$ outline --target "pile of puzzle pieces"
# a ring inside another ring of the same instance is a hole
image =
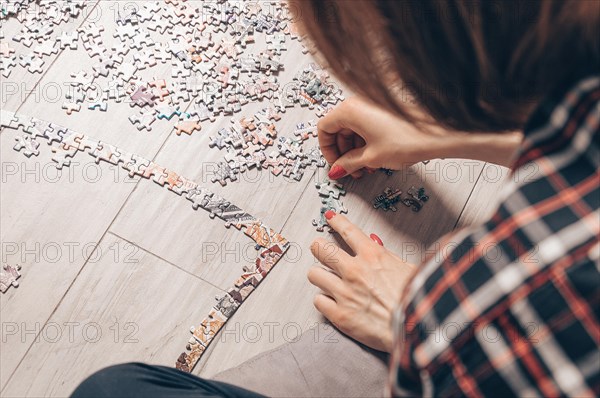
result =
[[[202,129],[202,123],[215,121],[218,116],[241,112],[242,106],[252,101],[269,101],[269,105],[250,118],[242,117],[232,120],[231,127],[219,130],[210,145],[227,151],[223,161],[219,163],[213,181],[225,185],[228,181],[235,181],[238,174],[254,167],[268,169],[274,174],[300,181],[309,165],[323,168],[326,164],[317,145],[307,148],[302,147],[304,142],[316,134],[316,122],[299,123],[292,137],[279,137],[273,123],[286,108],[298,105],[310,108],[320,118],[343,98],[342,91],[330,78],[328,73],[314,62],[301,69],[283,89],[275,76],[284,68],[279,58],[286,47],[288,38],[306,42],[306,38],[299,36],[285,1],[246,2],[221,0],[209,2],[169,0],[144,2],[141,6],[132,4],[116,7],[113,26],[102,26],[90,21],[70,31],[63,26],[81,15],[87,5],[85,1],[63,0],[44,0],[36,1],[0,1],[2,12],[0,19],[15,17],[21,25],[21,32],[11,38],[0,36],[0,65],[2,74],[7,78],[16,64],[17,52],[10,42],[19,42],[26,50],[18,55],[20,65],[30,73],[42,73],[46,65],[45,58],[66,51],[77,50],[81,44],[95,63],[90,69],[71,73],[62,108],[69,114],[80,111],[84,103],[91,110],[107,111],[110,101],[128,103],[135,111],[128,119],[137,129],[150,131],[155,120],[173,120],[176,135],[191,134]],[[20,137],[15,148],[29,157],[37,155],[39,146],[34,137]],[[171,75],[144,80],[138,73],[167,63],[171,63]],[[70,161],[72,150],[62,146],[54,150],[59,169]],[[341,203],[329,200],[332,208],[342,208]],[[260,42],[266,43],[266,50],[255,49]],[[105,44],[110,36],[116,39],[113,45]]]
[[[232,226],[242,231],[255,242],[259,253],[255,263],[244,268],[242,274],[225,296],[221,298],[205,320],[201,322],[201,326],[193,331],[194,339],[188,345],[189,353],[183,353],[177,362],[177,367],[190,371],[214,335],[276,264],[289,247],[289,242],[281,235],[254,217],[224,198],[173,171],[142,157],[59,125],[7,111],[0,110],[0,127],[15,129],[21,128],[33,137],[25,136],[30,142],[37,137],[42,138],[52,145],[53,159],[60,168],[69,166],[71,159],[81,151],[95,158],[97,162],[103,161],[123,167],[131,177],[138,176],[149,179],[175,193],[191,201],[193,210],[201,208],[209,212],[210,217],[222,219],[228,228]],[[18,269],[7,266],[2,272],[2,290],[5,291],[9,285],[17,286]],[[20,146],[22,137],[18,137]]]
[[[63,33],[60,37],[58,34],[60,25],[75,19],[80,16],[81,12],[85,5],[85,1],[72,1],[68,0],[58,1],[8,0],[1,0],[0,5],[0,21],[10,17],[15,17],[22,25],[21,32],[11,38],[13,42],[20,42],[24,47],[33,49],[26,53],[16,55],[16,50],[4,36],[4,29],[0,30],[0,72],[5,79],[10,76],[12,69],[18,65],[32,73],[42,73],[46,64],[43,58],[55,54],[67,45],[68,33]],[[29,5],[36,9],[30,13]]]
[[[14,15],[22,25],[21,33],[10,38],[0,37],[1,73],[7,78],[17,63],[17,55],[9,39],[28,49],[19,56],[19,65],[32,73],[42,73],[47,65],[45,58],[66,51],[77,50],[81,44],[95,63],[91,69],[72,73],[62,108],[69,114],[80,111],[83,103],[91,110],[107,111],[110,102],[128,102],[132,108],[140,108],[128,118],[140,130],[151,130],[156,119],[173,120],[175,132],[191,134],[201,129],[201,122],[214,122],[217,116],[237,113],[247,102],[269,100],[278,113],[297,104],[314,109],[317,115],[322,115],[343,98],[341,89],[331,82],[327,73],[315,64],[311,64],[298,73],[291,84],[287,84],[284,92],[280,92],[280,84],[275,76],[284,68],[279,57],[285,51],[288,38],[302,40],[292,22],[286,2],[278,1],[247,2],[222,0],[206,2],[172,0],[144,2],[142,6],[131,4],[118,8],[114,26],[106,28],[91,21],[72,31],[61,29],[61,25],[78,17],[85,6],[83,1],[61,1],[41,0],[29,11],[27,1],[2,1],[2,19]],[[171,75],[144,80],[138,72],[171,63]],[[111,46],[106,39],[111,33],[117,41]],[[256,42],[267,43],[266,49],[259,50]]]
[[[294,138],[286,137],[279,137],[274,121],[280,119],[280,115],[272,108],[265,108],[250,117],[244,117],[231,120],[231,126],[219,130],[216,136],[211,137],[209,146],[218,148],[227,152],[219,166],[219,174],[213,182],[219,181],[224,186],[227,178],[235,182],[238,174],[254,168],[270,169],[272,174],[276,176],[282,175],[298,181],[302,179],[306,168],[310,166],[325,167],[326,163],[318,146],[314,146],[304,152],[303,144],[309,137],[316,136],[317,130],[314,120],[304,123],[299,123],[294,132]]]

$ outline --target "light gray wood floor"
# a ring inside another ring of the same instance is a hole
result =
[[[254,259],[253,243],[242,233],[208,217],[204,211],[193,212],[189,203],[148,180],[129,179],[124,171],[106,164],[96,165],[91,157],[79,154],[73,166],[58,173],[52,165],[49,148],[42,148],[40,157],[28,159],[12,149],[17,132],[5,129],[0,134],[2,173],[0,221],[3,262],[22,264],[21,286],[0,297],[2,333],[0,361],[0,387],[2,396],[67,396],[84,377],[105,366],[134,360],[172,366],[190,336],[188,328],[203,319],[214,303],[214,297],[230,286],[241,272],[242,265]],[[320,201],[314,187],[315,171],[307,172],[302,182],[291,182],[265,172],[252,174],[223,188],[210,183],[204,174],[206,164],[224,155],[208,146],[208,136],[230,120],[223,117],[191,136],[176,136],[172,131],[173,122],[157,122],[151,132],[138,132],[126,119],[133,111],[125,104],[111,104],[108,113],[83,110],[69,117],[60,109],[63,99],[53,100],[50,88],[67,80],[70,73],[90,68],[92,62],[81,47],[77,52],[62,52],[45,60],[51,66],[43,75],[32,75],[17,67],[9,79],[3,79],[2,108],[58,123],[143,156],[210,187],[280,232],[292,242],[292,248],[228,323],[193,372],[208,377],[295,338],[302,331],[323,320],[311,305],[315,289],[306,280],[306,272],[315,262],[309,250],[310,242],[319,235],[310,224],[319,212]],[[359,181],[347,181],[345,202],[351,219],[366,231],[378,233],[387,247],[400,253],[407,261],[420,262],[428,246],[453,229],[482,222],[496,206],[498,192],[506,175],[506,169],[479,162],[449,159],[414,166],[391,177],[378,173]],[[418,215],[403,207],[396,214],[373,210],[371,200],[388,185],[406,189],[412,185],[424,186],[431,198]],[[284,82],[311,59],[301,53],[299,44],[288,42],[290,50],[283,56],[286,67],[280,78]],[[295,124],[315,117],[309,110],[296,108],[288,110],[277,124],[279,132],[289,132]],[[14,20],[2,26],[7,38],[20,29]],[[247,105],[241,113],[250,115],[262,107],[260,103]],[[152,71],[170,75],[169,64]],[[84,23],[82,18],[70,24],[75,27]]]

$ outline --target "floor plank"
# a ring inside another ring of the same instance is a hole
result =
[[[0,297],[2,323],[22,324],[32,329],[37,323],[43,325],[53,311],[67,289],[135,186],[135,180],[114,181],[117,177],[109,168],[96,165],[91,157],[77,158],[78,165],[58,171],[51,160],[49,150],[43,151],[38,158],[27,159],[20,153],[13,150],[15,131],[0,134],[0,151],[3,166],[1,195],[0,222],[1,258],[3,262],[22,265],[19,289],[11,289]],[[34,335],[28,335],[23,340],[13,344],[2,344],[2,354],[0,360],[0,377],[2,386],[32,342]]]
[[[3,396],[68,396],[83,378],[106,366],[131,361],[140,361],[171,366],[183,348],[182,343],[189,337],[186,329],[204,316],[206,312],[214,303],[214,297],[219,290],[164,261],[132,245],[112,234],[108,234],[98,247],[99,255],[94,263],[88,262],[60,306],[41,331],[39,341],[35,342],[3,391]],[[19,334],[8,336],[9,344],[19,340]]]

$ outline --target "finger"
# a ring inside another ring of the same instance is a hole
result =
[[[355,142],[358,141],[354,138],[359,136],[354,133],[349,134],[337,134],[336,139],[339,151],[341,156],[348,152],[356,147]],[[358,179],[362,177],[363,174],[361,170],[357,170],[350,175],[355,179]]]
[[[331,272],[324,269],[320,267],[312,267],[307,274],[309,282],[320,289],[329,296],[334,298],[337,297],[341,289],[343,289],[343,283],[341,279],[336,275]]]
[[[318,130],[319,140],[324,157],[332,167],[328,175],[330,179],[338,179],[362,169],[365,165],[365,150],[366,146],[352,149],[345,153],[341,153],[340,148],[334,148],[334,141],[337,145],[338,138],[331,136],[350,131],[356,134],[360,135],[358,127],[360,123],[358,115],[362,105],[360,100],[355,99],[344,102],[320,120],[317,126]]]
[[[319,131],[329,134],[334,134],[343,129],[352,130],[354,131],[360,121],[358,114],[359,113],[356,108],[361,106],[351,99],[340,104],[319,121],[317,126]]]
[[[354,135],[353,133],[349,134],[340,132],[340,133],[336,134],[336,141],[340,155],[343,155],[354,148]]]
[[[372,247],[374,243],[363,231],[351,222],[343,214],[335,214],[328,219],[328,224],[337,232],[356,254],[358,254],[366,248]]]
[[[322,294],[317,294],[315,297],[313,302],[316,309],[335,325],[335,323],[332,318],[335,318],[338,311],[337,308],[337,304],[332,298]]]
[[[366,144],[365,140],[359,135],[354,133],[353,137],[354,143],[354,147],[356,148],[360,148],[365,146]],[[364,174],[365,170],[366,171],[368,172],[367,168],[364,168],[359,171],[352,174],[353,178],[361,178]]]
[[[320,129],[318,132],[318,139],[321,152],[328,163],[329,164],[333,164],[341,155],[337,143],[337,134],[331,134],[323,133]]]
[[[353,251],[357,254],[361,252],[365,248],[371,247],[374,243],[363,231],[351,222],[344,215],[335,213],[332,209],[325,214],[326,216],[327,222],[331,228],[338,233]]]
[[[349,174],[351,174],[359,170],[368,165],[368,157],[367,146],[359,148],[355,148],[342,155],[334,162],[328,175],[330,179],[334,180],[339,179]]]
[[[311,244],[311,251],[319,262],[337,272],[340,274],[344,264],[349,262],[352,258],[350,255],[333,242],[328,241],[323,238],[318,238]]]
[[[318,137],[320,147],[324,157],[331,166],[338,158],[341,154],[337,146],[337,134],[350,135],[354,130],[352,126],[356,117],[356,112],[352,110],[354,101],[348,100],[338,106],[319,121],[317,125]]]

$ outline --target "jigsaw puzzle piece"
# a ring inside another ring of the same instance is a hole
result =
[[[14,147],[14,151],[15,150],[19,152],[22,150],[22,152],[26,157],[37,156],[39,155],[39,143],[34,139],[29,136],[18,136],[14,138],[17,142]]]
[[[167,86],[166,81],[163,79],[155,79],[147,85],[149,86],[149,87],[152,92],[153,95],[158,98],[161,102],[165,101],[165,98],[170,95],[170,91],[166,88]]]
[[[73,147],[67,144],[63,143],[56,147],[52,148],[53,155],[52,160],[57,163],[56,168],[61,170],[65,166],[69,167],[71,163],[71,159],[75,156],[78,151],[77,147]]]
[[[99,141],[97,146],[90,153],[91,156],[95,157],[95,161],[98,165],[100,161],[104,161],[114,165],[118,165],[121,154],[118,148],[115,146]]]
[[[212,198],[213,193],[207,189],[197,186],[194,188],[189,190],[185,198],[192,202],[192,206],[195,211],[204,204],[207,196]]]
[[[252,239],[256,243],[258,248],[262,247],[265,248],[270,247],[276,244],[284,245],[288,243],[288,242],[283,236],[259,221],[259,222],[252,223],[247,225],[244,233]]]
[[[283,173],[284,177],[293,179],[300,182],[304,174],[305,169],[307,165],[306,161],[303,157],[299,157],[294,160],[289,159]]]
[[[265,169],[271,169],[271,173],[275,176],[279,176],[285,169],[288,163],[288,159],[281,156],[279,152],[274,150],[266,158],[262,163],[262,167]]]
[[[201,130],[201,126],[198,120],[183,120],[179,122],[178,122],[175,127],[175,131],[177,135],[181,135],[183,133],[190,135],[196,131],[200,131]]]
[[[4,109],[0,109],[0,127],[5,127],[13,129],[17,129],[19,125],[16,125],[17,118],[15,112],[12,112]]]
[[[161,166],[157,164],[152,161],[146,166],[141,176],[148,179],[152,177],[152,180],[160,185],[163,179],[167,177],[166,168]]]
[[[327,178],[321,182],[317,182],[315,185],[318,190],[319,195],[327,197],[327,196],[331,196],[338,200],[341,195],[345,195],[346,192],[341,184],[333,182]]]
[[[390,210],[395,212],[398,210],[395,206],[401,199],[402,190],[398,189],[393,189],[390,187],[386,187],[382,194],[378,195],[373,202],[373,207],[376,209],[381,209],[385,211],[389,211]]]
[[[169,185],[168,189],[180,196],[184,193],[188,193],[194,190],[198,187],[198,184],[193,181],[186,178],[182,176],[179,176],[179,178],[180,184],[178,185],[173,186]]]
[[[237,174],[239,173],[239,169],[234,167],[230,166],[228,162],[219,162],[217,165],[217,169],[214,174],[211,178],[211,182],[216,183],[214,182],[219,182],[223,186],[227,185],[227,180],[233,181],[237,181]]]
[[[203,209],[209,212],[210,219],[211,218],[217,217],[221,218],[225,210],[230,206],[230,202],[224,198],[216,194],[209,195],[205,195],[205,196],[200,205]]]
[[[315,146],[304,153],[307,165],[312,165],[321,168],[326,166],[327,162],[323,156],[319,146]]]
[[[295,129],[293,133],[297,138],[303,141],[308,139],[311,137],[318,137],[318,131],[316,122],[314,120],[310,120],[310,121],[297,124]]]
[[[69,116],[70,115],[74,112],[79,112],[81,109],[81,105],[82,104],[65,102],[62,106],[62,109],[66,110],[66,112]]]
[[[129,116],[130,122],[136,126],[139,131],[144,130],[151,131],[152,129],[151,125],[156,121],[156,110],[152,109],[153,110],[146,110],[136,115]]]
[[[155,104],[154,100],[154,96],[152,92],[144,85],[140,85],[136,90],[130,97],[131,101],[130,106],[140,106],[138,107],[152,106]]]
[[[228,318],[213,308],[210,312],[208,316],[203,320],[198,328],[192,327],[190,330],[195,340],[204,346],[208,346],[215,336],[224,325]]]
[[[196,364],[202,355],[206,348],[206,347],[202,345],[196,341],[193,343],[187,343],[186,349],[190,352],[184,352],[180,354],[175,365],[177,369],[189,373],[193,368]]]
[[[289,246],[289,242],[285,241],[287,242],[276,243],[262,251],[256,260],[255,264],[255,268],[257,272],[261,272],[264,277],[281,258],[286,251],[288,250]]]
[[[147,159],[134,154],[130,156],[131,161],[123,159],[122,167],[129,172],[129,176],[132,178],[136,175],[143,176],[146,170],[150,165],[151,161]]]
[[[226,318],[231,318],[235,312],[239,307],[239,303],[234,300],[230,295],[226,293],[221,297],[217,297],[217,304],[215,304],[214,309],[220,313]]]
[[[167,186],[168,189],[172,191],[173,189],[178,187],[182,185],[183,181],[180,176],[176,172],[166,169],[165,168],[164,175],[159,176],[154,180],[158,185],[163,186]]]
[[[171,105],[163,105],[156,108],[157,114],[157,118],[159,119],[163,119],[170,120],[175,116],[180,116],[181,114],[181,110],[180,112],[179,107],[175,107]]]
[[[302,149],[302,141],[292,139],[288,137],[279,137],[277,146],[280,154],[288,159],[294,160],[300,157],[300,158],[304,157]]]
[[[0,271],[0,292],[5,293],[11,286],[16,287],[20,286],[18,280],[21,276],[19,271],[21,268],[19,265],[13,266],[5,264]]]

